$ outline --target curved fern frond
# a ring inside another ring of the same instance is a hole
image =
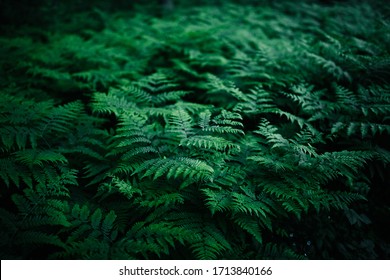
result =
[[[125,113],[130,111],[130,112],[136,108],[134,102],[130,101],[124,96],[119,96],[111,91],[107,94],[103,93],[94,93],[93,97],[92,106],[92,110],[97,113],[104,114],[108,114],[112,113],[118,117]]]
[[[168,215],[167,220],[173,222],[176,226],[180,227],[185,228],[192,234],[190,235],[197,237],[196,239],[192,241],[190,246],[191,250],[197,259],[209,260],[213,259],[217,259],[222,254],[227,251],[232,250],[231,246],[228,241],[224,236],[224,234],[212,221],[205,217],[197,213],[188,213],[184,212],[186,213],[181,213]]]
[[[208,150],[213,150],[230,153],[233,152],[239,152],[240,150],[240,146],[231,141],[225,139],[221,137],[216,137],[207,135],[205,136],[192,136],[188,138],[181,140],[180,145],[187,146],[194,146],[200,148],[202,148]]]
[[[167,131],[171,136],[173,138],[180,140],[187,138],[192,135],[192,119],[191,117],[185,110],[181,109],[177,109],[172,112],[167,119],[167,125],[166,129]]]
[[[195,159],[182,157],[173,157],[175,158],[153,159],[149,160],[145,162],[139,167],[134,171],[132,175],[141,174],[141,178],[152,176],[154,180],[164,175],[169,179],[174,178],[182,177],[184,179],[191,180],[193,179],[199,181],[212,181],[213,179],[214,169],[203,161]]]

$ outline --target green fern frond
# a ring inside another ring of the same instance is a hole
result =
[[[233,217],[234,222],[251,235],[259,244],[263,244],[262,230],[263,230],[262,226],[260,225],[258,220],[254,217],[248,217],[248,215],[243,214],[239,213],[235,213]]]
[[[134,148],[131,150],[123,154],[121,157],[122,160],[127,161],[133,159],[138,156],[148,154],[158,154],[158,152],[154,147],[150,146],[145,146],[147,147],[140,147]]]
[[[219,6],[184,4],[167,18],[153,5],[135,7],[136,17],[126,12],[105,11],[79,12],[84,7],[61,3],[47,10],[72,10],[72,17],[57,16],[54,23],[41,8],[28,13],[48,23],[46,27],[14,25],[11,17],[21,12],[6,3],[6,21],[0,41],[0,180],[4,187],[0,191],[0,257],[18,259],[48,258],[75,259],[338,259],[390,257],[390,250],[380,225],[390,218],[386,185],[389,179],[390,87],[388,22],[383,18],[384,10],[374,3],[312,4],[305,0],[259,5],[238,5],[233,0]]]
[[[208,150],[213,150],[230,153],[233,152],[239,152],[240,150],[240,146],[232,142],[221,137],[217,137],[206,135],[204,136],[192,136],[188,138],[181,140],[180,145],[185,146],[193,146],[203,149],[201,148]]]
[[[237,193],[232,193],[233,201],[233,207],[234,211],[257,216],[257,217],[262,216],[268,220],[273,215],[273,211],[267,203],[258,198],[251,192],[247,189],[244,189],[245,194]]]
[[[194,179],[198,181],[212,181],[213,179],[214,169],[203,161],[195,159],[182,157],[173,157],[175,158],[153,159],[149,160],[145,162],[138,168],[134,171],[132,175],[141,174],[141,178],[152,176],[154,180],[164,175],[169,179],[174,178],[182,177],[184,179]]]
[[[4,148],[9,151],[17,149],[25,149],[29,143],[32,148],[36,148],[38,144],[37,143],[42,134],[40,131],[42,121],[44,117],[50,114],[51,110],[54,105],[52,101],[35,102],[34,100],[27,99],[23,99],[17,96],[3,95],[0,107],[0,125],[1,138]]]
[[[283,160],[280,155],[267,154],[263,155],[250,156],[247,159],[255,162],[271,170],[276,171],[276,172],[289,170],[290,171],[294,170],[296,167],[295,165],[291,163],[287,158],[287,160]]]
[[[181,109],[177,109],[172,112],[169,116],[167,120],[166,119],[167,125],[166,129],[169,134],[170,134],[172,138],[180,140],[185,139],[192,135],[192,119],[191,117],[185,110]]]
[[[346,71],[335,61],[330,58],[325,57],[314,53],[308,52],[307,51],[306,55],[315,65],[319,67],[319,69],[323,71],[326,76],[330,76],[338,81],[347,80],[345,81],[350,81],[352,80],[350,74]]]
[[[289,149],[290,143],[287,138],[286,140],[281,134],[276,133],[277,129],[278,130],[275,126],[271,125],[269,121],[263,118],[258,128],[258,130],[254,131],[256,133],[261,135],[265,137],[269,143],[272,143],[272,149],[276,148],[280,148]]]
[[[206,130],[210,125],[211,117],[211,112],[208,110],[200,113],[199,118],[199,126],[200,126],[202,130]]]
[[[231,112],[226,110],[222,110],[220,114],[215,117],[210,122],[216,125],[208,125],[209,118],[210,118],[209,114],[206,110],[205,115],[200,116],[207,119],[201,120],[200,126],[202,126],[202,130],[207,132],[236,135],[240,134],[245,135],[244,131],[242,130],[243,126],[241,121],[242,117],[239,113],[235,112]]]
[[[227,82],[223,81],[219,78],[216,76],[209,73],[206,77],[207,77],[207,83],[209,90],[207,91],[211,94],[228,94],[230,95],[239,101],[247,102],[251,100],[238,88],[236,86],[233,82]]]
[[[90,208],[85,204],[82,208],[76,203],[70,211],[70,217],[71,225],[68,230],[69,234],[65,243],[66,245],[65,251],[71,250],[90,239],[95,240],[95,245],[98,245],[100,242],[105,243],[110,243],[117,239],[118,232],[115,225],[116,214],[112,209],[108,214],[104,214],[100,208],[95,209],[92,213]],[[82,250],[77,253],[81,254]]]
[[[190,247],[193,253],[197,259],[217,259],[223,253],[232,249],[230,244],[224,236],[223,232],[214,224],[208,219],[204,217],[197,213],[180,213],[178,214],[173,214],[168,216],[166,220],[173,222],[176,226],[186,228],[191,234],[191,235],[196,237],[196,239],[192,241]]]
[[[222,190],[202,189],[203,194],[206,196],[206,205],[209,209],[210,210],[212,215],[213,215],[217,212],[222,212],[231,209],[233,201],[232,198],[232,193],[226,190],[220,189]]]
[[[359,201],[365,201],[366,199],[364,196],[356,193],[340,192],[333,192],[329,194],[329,205],[334,208],[337,209],[348,209],[350,205],[354,202]]]
[[[59,237],[55,235],[42,232],[29,230],[29,231],[22,232],[17,234],[14,239],[14,244],[18,246],[22,245],[26,246],[27,245],[54,245],[58,247],[63,248],[65,244],[61,241]]]
[[[161,72],[157,72],[145,77],[137,82],[136,85],[137,85],[148,92],[153,95],[157,95],[175,90],[178,86],[178,84],[170,77],[165,73]]]
[[[356,175],[359,169],[363,167],[366,162],[371,159],[374,155],[373,153],[360,151],[349,151],[345,150],[338,152],[327,152],[318,156],[317,159],[317,168],[322,174],[326,175],[328,174],[330,179],[334,176],[344,176],[353,179]]]
[[[130,200],[131,199],[138,194],[138,195],[142,193],[140,189],[136,187],[128,181],[126,180],[121,179],[115,176],[113,176],[110,181],[104,183],[99,186],[99,189],[97,195],[103,199],[107,198],[109,195],[113,194],[118,193]]]
[[[153,96],[153,104],[157,105],[155,106],[160,106],[164,104],[166,104],[170,102],[176,102],[183,99],[181,98],[191,93],[189,91],[179,90],[172,90],[170,91],[158,94],[157,96]]]
[[[31,167],[35,165],[41,166],[42,168],[45,162],[52,163],[67,163],[67,159],[61,154],[51,150],[45,150],[27,149],[29,150],[18,151],[14,153],[16,160],[22,163],[27,166]]]
[[[7,157],[9,158],[1,158],[0,161],[0,176],[7,186],[9,187],[11,182],[16,186],[20,186],[21,179],[26,185],[32,188],[32,178],[29,176],[25,176],[27,175],[29,171],[27,167],[17,163],[14,158]]]
[[[390,125],[381,124],[369,122],[364,123],[362,122],[352,122],[348,123],[338,122],[333,125],[331,132],[333,134],[340,134],[340,132],[345,131],[348,136],[354,135],[358,134],[361,138],[365,138],[374,136],[377,134],[390,134]]]
[[[171,248],[174,249],[177,243],[183,244],[189,241],[197,240],[199,238],[186,228],[178,226],[175,224],[168,222],[163,222],[153,223],[149,225],[142,222],[139,223],[135,224],[129,232],[127,232],[127,238],[133,238],[136,240],[142,240],[147,244],[154,244],[152,253],[156,254],[158,256],[162,254],[168,255]],[[146,254],[147,251],[143,249],[141,253]],[[148,246],[144,246],[145,249],[149,249]]]
[[[135,103],[126,99],[126,97],[122,96],[118,96],[111,92],[107,94],[103,93],[94,93],[92,103],[92,108],[93,112],[103,114],[109,114],[113,113],[114,115],[118,117],[127,112],[131,111],[135,109]]]
[[[155,208],[162,206],[167,207],[170,205],[176,205],[183,204],[185,200],[182,194],[173,192],[174,193],[167,193],[163,194],[157,193],[153,196],[149,198],[147,197],[143,197],[143,200],[139,202],[140,205],[144,207]]]
[[[266,243],[268,244],[264,245],[258,253],[256,257],[256,258],[260,259],[279,260],[293,259],[294,260],[299,259],[304,260],[302,259],[306,259],[305,256],[301,255],[289,248],[285,246],[276,244],[274,243]]]
[[[250,93],[246,94],[247,100],[241,102],[236,105],[233,110],[241,111],[247,114],[264,114],[268,113],[275,112],[277,108],[273,99],[272,98],[270,93],[260,86],[257,86],[251,89],[250,88]]]
[[[109,93],[111,93],[114,95],[118,96],[122,96],[132,102],[138,105],[139,106],[147,106],[151,104],[153,96],[149,94],[149,93],[142,89],[133,85],[129,85],[127,86],[123,86],[119,88],[114,88],[110,89]]]
[[[215,133],[224,134],[233,134],[231,135],[243,134],[241,135],[245,134],[243,130],[235,128],[234,128],[227,126],[211,126],[209,127],[204,129],[204,131]]]

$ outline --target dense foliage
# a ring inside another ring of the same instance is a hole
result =
[[[390,218],[389,166],[390,162],[390,32],[386,13],[375,5],[362,2],[329,4],[298,1],[236,3],[198,6],[182,5],[177,1],[173,10],[161,13],[155,5],[135,5],[126,10],[110,12],[98,9],[66,13],[65,5],[54,8],[42,0],[41,13],[46,26],[9,22],[1,27],[0,48],[0,201],[0,243],[2,259],[285,259],[374,259],[390,257],[390,233],[387,226]]]

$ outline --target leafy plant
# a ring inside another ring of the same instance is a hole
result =
[[[0,245],[2,258],[7,259],[360,259],[389,258],[389,234],[385,226],[390,216],[388,183],[390,158],[389,146],[390,120],[389,49],[388,22],[375,3],[349,3],[329,5],[307,1],[256,4],[251,1],[233,1],[216,7],[212,5],[188,6],[178,0],[175,9],[164,15],[154,16],[155,9],[139,6],[133,11],[76,11],[73,21],[51,22],[44,31],[39,25],[30,27],[22,26],[14,34],[15,24],[4,25],[5,35],[0,37],[0,180],[3,186],[0,192]]]

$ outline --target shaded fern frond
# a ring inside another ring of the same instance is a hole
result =
[[[220,189],[222,190],[203,189],[202,191],[203,193],[206,197],[206,205],[209,209],[212,215],[213,215],[217,212],[222,212],[231,209],[232,207],[233,200],[232,199],[232,193],[226,190]]]
[[[92,106],[93,112],[104,114],[108,114],[112,113],[118,117],[122,114],[126,112],[131,111],[135,108],[135,103],[128,101],[125,97],[116,95],[110,91],[108,94],[102,93],[95,93],[93,96]]]
[[[223,253],[232,249],[228,241],[224,236],[224,234],[212,221],[205,217],[197,213],[187,213],[183,213],[168,215],[167,220],[173,222],[176,226],[185,228],[192,234],[190,235],[197,237],[196,239],[192,240],[190,247],[192,252],[197,259],[202,259],[207,260],[216,259],[223,254]]]
[[[213,179],[214,169],[208,165],[204,162],[200,160],[190,158],[179,157],[159,159],[152,159],[145,162],[138,168],[132,174],[141,174],[141,178],[145,177],[152,176],[154,180],[164,175],[169,179],[181,177],[185,179],[194,179],[198,181],[212,181]]]
[[[37,165],[42,167],[44,163],[44,162],[55,163],[57,162],[62,163],[67,163],[67,159],[61,154],[54,151],[48,150],[44,150],[28,149],[30,150],[25,150],[16,152],[14,153],[16,160],[24,164],[25,165],[32,167],[32,166]]]
[[[187,146],[194,146],[200,148],[202,148],[208,150],[213,150],[230,153],[231,152],[239,152],[240,150],[240,146],[232,142],[221,137],[215,137],[207,135],[208,136],[192,136],[186,139],[181,140],[180,145]]]
[[[172,138],[177,139],[179,140],[188,138],[192,133],[192,119],[191,117],[185,110],[181,109],[177,109],[172,112],[169,116],[167,120],[167,125],[166,129]]]

